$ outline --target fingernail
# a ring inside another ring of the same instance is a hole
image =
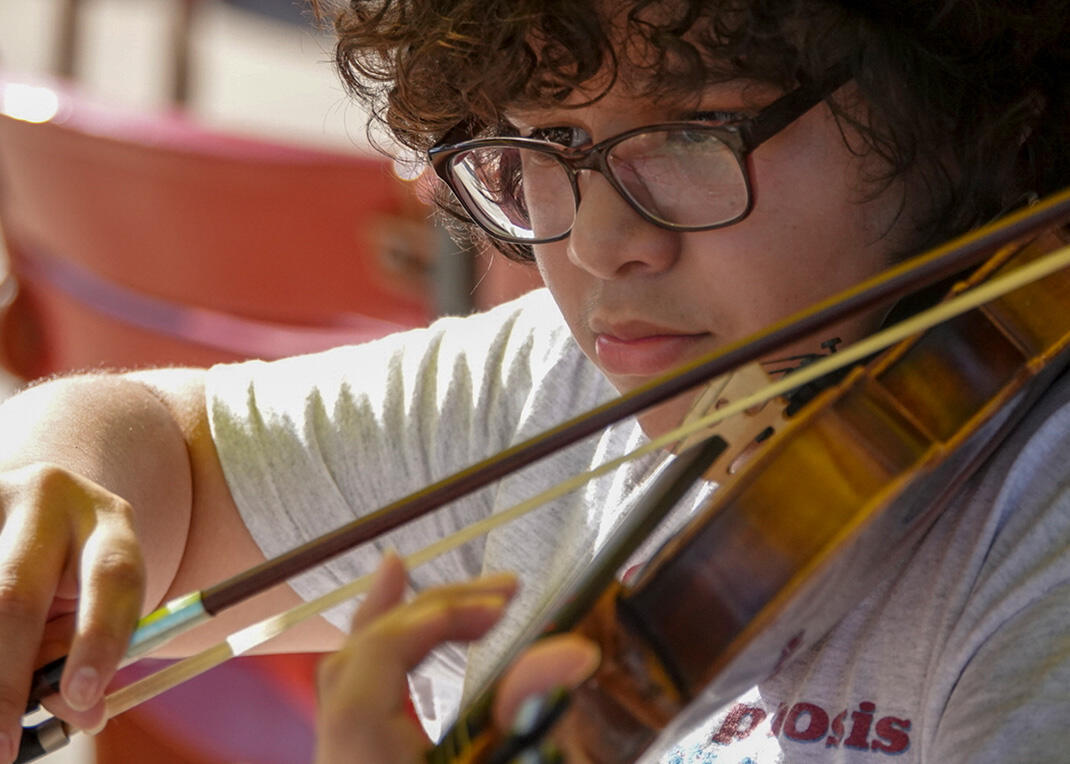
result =
[[[96,702],[99,683],[99,674],[93,667],[85,666],[78,669],[72,677],[65,694],[67,702],[76,710],[86,710]]]
[[[500,594],[480,594],[472,597],[468,602],[473,606],[483,608],[488,611],[496,614],[504,610],[508,604],[508,599],[504,596]]]
[[[601,657],[600,648],[595,644],[588,641],[574,645],[567,676],[565,680],[567,684],[578,684],[584,681],[594,673],[600,665]]]
[[[102,715],[99,721],[95,724],[89,727],[84,730],[87,734],[95,736],[102,732],[107,724],[108,720],[106,716]]]

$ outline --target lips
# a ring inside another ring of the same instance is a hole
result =
[[[664,373],[679,365],[697,352],[699,344],[710,336],[706,333],[689,333],[639,322],[629,322],[595,327],[595,352],[600,365],[608,374],[624,376],[648,376]]]

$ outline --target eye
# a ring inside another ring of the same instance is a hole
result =
[[[527,137],[552,143],[562,146],[572,148],[581,146],[589,141],[589,136],[580,128],[564,126],[551,126],[547,127],[533,128]]]

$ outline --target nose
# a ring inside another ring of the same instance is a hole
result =
[[[574,264],[603,280],[640,275],[655,275],[671,268],[679,256],[681,234],[658,227],[641,217],[601,174],[594,172],[582,172],[579,179],[580,199],[574,223],[567,242],[568,256]]]

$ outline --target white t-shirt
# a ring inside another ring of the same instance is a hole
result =
[[[724,709],[710,709],[708,720],[665,753],[666,762],[874,761],[890,755],[917,761],[1061,761],[1064,723],[1070,719],[1070,409],[1070,383],[1062,379],[924,536],[901,573],[881,582],[823,640]],[[206,379],[211,429],[231,491],[250,530],[267,556],[274,556],[606,401],[615,391],[578,349],[547,292],[540,290],[477,317],[443,319],[431,327],[361,345],[270,363],[254,362],[213,368]],[[659,459],[647,458],[411,573],[417,588],[500,569],[518,570],[524,585],[504,622],[469,654],[450,646],[437,652],[414,679],[415,701],[430,730],[436,730],[456,712],[467,664],[469,685],[478,684],[539,603],[597,550],[621,517],[634,487],[657,469]],[[376,542],[408,553],[470,522],[511,506],[586,467],[594,466],[644,442],[638,425],[630,419]],[[373,569],[379,556],[364,549],[349,553],[292,583],[309,599]],[[683,502],[666,527],[680,523],[696,504]],[[331,614],[332,621],[345,629],[349,608]],[[661,539],[656,537],[635,556],[641,560]]]

